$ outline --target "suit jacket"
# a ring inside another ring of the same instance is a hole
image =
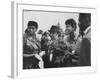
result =
[[[79,65],[82,66],[90,66],[91,64],[91,30],[89,28],[83,37],[83,39],[81,45],[79,56]]]

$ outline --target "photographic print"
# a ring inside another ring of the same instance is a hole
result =
[[[55,68],[68,67],[87,66],[91,66],[91,13],[82,13],[72,12],[48,11],[41,11],[43,10],[38,11],[37,9],[37,11],[31,10],[33,11],[27,10],[23,10],[23,69],[36,69]]]
[[[13,2],[12,5],[12,53],[11,57],[12,59],[11,70],[11,74],[13,78],[20,77],[44,76],[53,75],[57,75],[73,73],[79,73],[92,72],[96,71],[96,59],[94,42],[93,38],[95,38],[95,25],[96,17],[95,8],[78,7],[68,6],[47,5],[32,4],[24,3]],[[92,31],[92,36],[91,34]]]

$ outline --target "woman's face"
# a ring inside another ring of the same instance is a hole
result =
[[[71,25],[69,24],[66,25],[65,34],[67,35],[73,31],[73,29]]]
[[[29,26],[28,29],[30,34],[33,35],[35,34],[36,30],[35,26]]]

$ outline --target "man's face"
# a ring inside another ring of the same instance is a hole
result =
[[[35,26],[29,26],[28,29],[30,34],[33,35],[35,34],[36,30]]]
[[[87,28],[87,24],[88,24],[87,20],[80,16],[79,19],[79,23],[78,24],[80,28],[81,31],[83,31]]]
[[[65,34],[67,35],[73,31],[74,30],[70,24],[68,24],[66,25]]]

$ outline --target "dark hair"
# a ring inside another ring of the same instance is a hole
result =
[[[79,22],[81,18],[82,19],[87,23],[88,27],[89,26],[91,25],[91,14],[89,13],[80,13],[79,16]]]
[[[89,13],[80,13],[79,16],[79,24],[81,35],[83,35],[83,33],[86,29],[87,28],[91,25],[91,14]]]
[[[75,31],[76,29],[76,21],[73,19],[69,19],[65,21],[66,26],[68,24],[69,24],[73,27],[71,28],[74,28]]]
[[[27,27],[28,26],[29,27],[30,26],[34,26],[37,30],[38,28],[38,23],[34,21],[28,21]]]

